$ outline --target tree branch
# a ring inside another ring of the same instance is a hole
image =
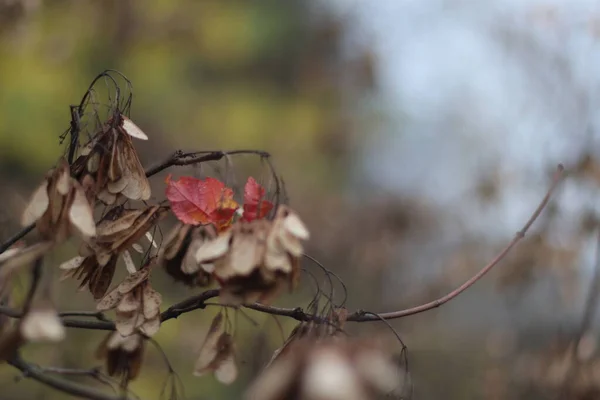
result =
[[[25,378],[30,378],[58,390],[76,397],[94,400],[122,400],[126,398],[123,396],[112,396],[86,386],[79,384],[60,378],[49,375],[44,372],[44,368],[26,362],[18,355],[8,361],[10,365],[20,370]]]
[[[183,152],[182,150],[177,150],[165,160],[151,167],[147,168],[145,172],[146,177],[150,177],[172,166],[183,166],[196,164],[211,161],[217,161],[228,155],[245,154],[253,154],[267,159],[272,156],[267,151],[253,150],[216,151]],[[2,253],[33,230],[36,224],[31,224],[20,231],[0,245],[0,253]]]
[[[395,319],[420,313],[440,306],[453,299],[470,287],[487,273],[494,267],[524,238],[526,233],[541,213],[548,203],[552,194],[563,177],[564,167],[560,163],[553,177],[552,183],[546,194],[536,209],[520,231],[517,232],[514,237],[502,251],[476,274],[459,287],[442,297],[433,301],[418,306],[403,310],[378,314],[377,316],[363,311],[358,311],[348,316],[347,321],[361,322],[370,321],[376,321],[382,319]]]

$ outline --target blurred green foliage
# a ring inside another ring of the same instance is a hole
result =
[[[69,127],[69,105],[78,103],[93,77],[108,67],[122,71],[133,82],[134,96],[131,117],[151,138],[139,147],[145,165],[164,157],[179,148],[198,150],[252,148],[273,152],[279,172],[283,174],[294,204],[314,203],[317,191],[333,191],[343,186],[355,138],[352,134],[353,97],[369,88],[372,80],[368,63],[348,61],[340,49],[348,28],[315,1],[174,1],[168,0],[46,1],[0,1],[0,182],[8,188],[28,188],[6,218],[13,224],[29,191],[64,150],[57,137]],[[238,315],[242,378],[230,388],[218,384],[211,378],[193,378],[191,374],[195,355],[215,309],[209,308],[166,323],[156,337],[185,383],[186,393],[190,399],[238,398],[251,373],[257,373],[251,367],[255,340],[266,340],[269,351],[281,343],[282,331],[271,317],[252,313],[253,324]],[[68,340],[59,346],[28,346],[24,355],[43,364],[88,367],[99,364],[92,355],[103,333],[70,330]],[[158,398],[167,373],[160,354],[149,345],[141,377],[131,388],[143,399]],[[41,389],[38,384],[9,383],[16,371],[4,367],[0,368],[0,398],[64,398],[61,394]],[[75,283],[69,282],[55,285],[62,309],[94,309],[87,293],[77,293]],[[159,272],[154,283],[164,294],[164,307],[182,298],[182,291]],[[56,265],[75,251],[67,248],[46,262]],[[291,306],[305,297],[301,293],[287,300]],[[286,335],[294,321],[284,321]],[[8,190],[1,196],[7,201]]]

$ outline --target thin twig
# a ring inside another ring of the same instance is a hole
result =
[[[39,257],[34,263],[31,273],[31,282],[24,305],[23,310],[24,316],[29,311],[34,297],[38,287],[41,279],[43,262],[43,258]]]
[[[48,374],[44,372],[44,368],[26,362],[18,355],[7,362],[12,366],[20,370],[25,378],[30,378],[58,390],[76,397],[94,400],[124,400],[123,396],[118,397],[109,395],[84,385],[79,384],[60,378]]]
[[[211,161],[218,161],[227,155],[246,154],[254,154],[266,159],[271,157],[268,152],[257,150],[212,151],[192,152],[185,152],[178,150],[165,160],[152,167],[149,167],[145,172],[148,178],[172,166],[180,166],[191,165]],[[31,224],[20,231],[0,245],[0,253],[4,252],[15,243],[31,232],[34,228],[36,224]]]
[[[527,232],[549,202],[552,194],[563,177],[564,167],[560,163],[554,176],[552,183],[546,194],[536,209],[520,231],[517,232],[514,237],[502,251],[476,274],[460,286],[446,295],[438,299],[418,306],[403,310],[393,312],[379,313],[377,317],[363,311],[358,311],[348,316],[347,321],[361,322],[381,320],[379,318],[388,319],[394,319],[416,314],[438,307],[453,299],[470,287],[500,262],[524,237]]]
[[[19,232],[17,233],[0,245],[0,253],[2,253],[12,246],[14,244],[31,232],[34,228],[36,224],[31,224],[23,229]]]
[[[596,253],[594,267],[594,274],[590,283],[586,300],[580,324],[572,341],[571,351],[569,355],[572,365],[567,374],[562,387],[559,398],[565,398],[569,393],[572,388],[574,379],[580,367],[577,356],[577,352],[584,334],[590,329],[593,319],[596,314],[598,307],[598,301],[600,297],[600,230],[597,236]]]

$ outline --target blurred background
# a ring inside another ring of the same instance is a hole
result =
[[[135,141],[143,163],[149,165],[177,149],[196,150],[255,148],[272,152],[278,172],[283,174],[291,202],[313,234],[307,251],[339,275],[348,287],[348,308],[383,312],[409,307],[441,297],[474,274],[519,231],[546,191],[558,162],[565,163],[570,176],[526,239],[501,265],[459,298],[436,310],[391,322],[408,347],[414,399],[551,399],[568,389],[569,399],[600,399],[600,362],[597,345],[595,294],[599,211],[600,4],[593,0],[552,1],[548,0],[382,0],[198,1],[134,0],[86,1],[0,0],[0,199],[0,240],[14,233],[28,196],[64,149],[57,137],[69,127],[69,105],[77,104],[92,79],[107,67],[122,71],[134,84],[131,118],[150,136],[148,143]],[[189,399],[235,399],[282,340],[282,332],[272,317],[251,313],[252,323],[240,317],[237,339],[242,376],[232,387],[222,386],[210,377],[192,377],[195,354],[217,309],[209,307],[167,322],[156,336],[183,382]],[[104,333],[69,329],[67,340],[58,346],[27,346],[23,356],[44,365],[97,366],[93,353]],[[20,380],[15,369],[0,366],[0,399],[57,399],[65,397],[31,381]],[[168,373],[160,354],[149,346],[141,376],[131,387],[143,399],[158,398]],[[91,296],[67,282],[55,285],[54,295],[62,310],[93,310]],[[194,293],[173,284],[164,274],[157,273],[152,282],[164,295],[164,308]],[[307,288],[280,300],[281,305],[306,305],[312,291]],[[352,333],[389,332],[377,323],[349,325]],[[53,254],[51,262],[58,263],[74,255],[74,247],[66,246]],[[163,175],[153,180],[153,198],[163,200]],[[280,320],[285,336],[294,327],[294,321]],[[171,170],[174,176],[198,173],[192,169]],[[243,162],[236,172],[247,174]]]

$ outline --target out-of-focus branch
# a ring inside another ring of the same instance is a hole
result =
[[[433,301],[414,307],[408,309],[374,315],[363,311],[358,311],[348,316],[347,321],[361,322],[370,321],[376,321],[382,319],[386,320],[399,318],[420,313],[440,306],[455,298],[475,283],[505,258],[508,253],[524,238],[526,233],[537,219],[547,205],[554,191],[563,177],[564,167],[560,163],[553,177],[552,183],[545,196],[521,230],[516,233],[514,237],[502,251],[476,274],[459,287],[442,297]]]
[[[476,274],[459,287],[439,299],[414,307],[402,310],[377,314],[361,310],[348,315],[347,321],[364,322],[396,319],[420,313],[440,306],[453,299],[470,287],[504,259],[509,252],[524,238],[527,232],[540,215],[548,203],[555,189],[562,179],[564,170],[563,166],[559,164],[551,185],[541,202],[523,227],[499,254]],[[115,330],[114,322],[103,320],[103,314],[91,312],[72,312],[62,315],[65,326],[69,327],[86,329]],[[161,314],[161,322],[176,318],[180,315],[206,306],[205,301],[218,296],[219,290],[213,289],[189,298],[170,307]],[[322,320],[319,316],[304,312],[302,308],[283,308],[263,305],[256,303],[244,305],[244,307],[260,312],[293,318],[299,321]],[[198,162],[196,156],[191,153],[176,153],[170,160],[150,169],[153,174],[173,165],[187,165],[176,163],[190,156]],[[13,309],[0,306],[0,313],[14,318],[18,318],[22,315]],[[85,321],[66,318],[68,316],[81,316],[96,317],[99,321]],[[211,153],[201,157],[216,157],[216,153]]]
[[[8,363],[22,372],[25,378],[30,378],[58,390],[76,397],[94,400],[124,400],[127,398],[123,396],[112,396],[87,386],[72,382],[49,374],[43,368],[25,361],[18,355],[8,361]]]
[[[182,149],[174,152],[171,156],[164,161],[146,170],[146,176],[150,177],[172,166],[183,166],[196,164],[204,162],[219,160],[229,155],[244,154],[252,154],[257,155],[263,158],[268,158],[271,156],[268,152],[257,150],[246,150],[224,151],[213,151],[191,152],[183,152]]]

